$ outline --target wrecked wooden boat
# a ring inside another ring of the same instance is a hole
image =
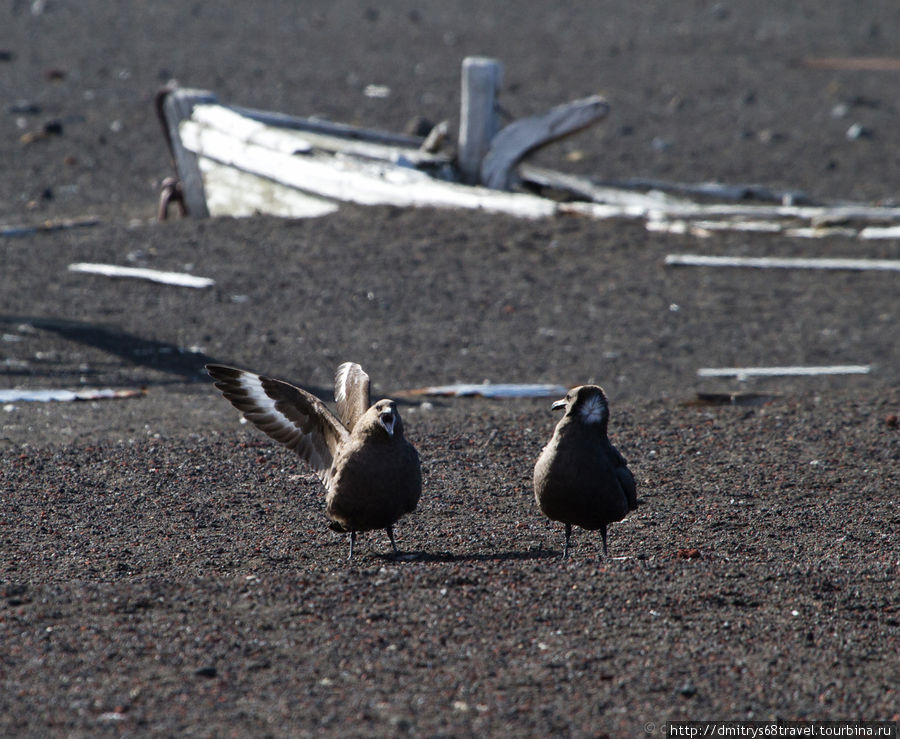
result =
[[[853,203],[816,204],[801,191],[776,191],[759,185],[684,184],[636,180],[625,183],[608,183],[528,165],[529,153],[604,119],[611,107],[600,95],[561,104],[544,113],[500,126],[497,99],[502,80],[502,65],[495,60],[471,56],[463,61],[460,130],[454,147],[446,123],[436,125],[427,136],[404,135],[225,104],[209,91],[170,87],[157,94],[157,109],[177,173],[163,182],[158,216],[163,220],[173,206],[194,217],[273,215],[295,218],[323,216],[335,211],[342,202],[370,205],[475,209],[537,219],[563,214],[599,218],[644,218],[648,230],[708,236],[720,230],[777,233],[798,237],[845,236],[864,238],[897,238],[900,208]]]
[[[603,119],[610,107],[599,95],[555,107],[543,115],[522,119],[500,129],[495,102],[502,72],[497,62],[476,58],[464,60],[462,112],[458,153],[448,149],[446,122],[435,127],[427,137],[408,136],[223,104],[211,92],[178,88],[163,90],[158,96],[157,107],[177,171],[177,180],[166,181],[160,213],[163,217],[173,200],[188,214],[201,217],[222,215],[239,216],[262,213],[291,217],[315,217],[333,212],[340,202],[407,207],[474,208],[535,218],[555,214],[558,203],[532,194],[509,191],[517,176],[514,169],[527,153]]]

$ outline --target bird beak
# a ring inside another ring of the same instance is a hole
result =
[[[395,418],[392,411],[386,411],[388,412],[381,413],[378,420],[390,437],[393,437],[394,433],[394,428]]]
[[[551,406],[551,410],[558,410],[566,407],[566,399],[564,398],[554,402]]]

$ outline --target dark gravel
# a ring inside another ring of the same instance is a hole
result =
[[[264,218],[153,223],[158,184],[172,170],[151,104],[157,87],[172,77],[241,104],[400,131],[415,114],[454,119],[461,58],[472,53],[496,56],[507,64],[503,103],[517,117],[600,90],[614,106],[610,121],[542,153],[545,165],[606,176],[763,183],[829,198],[891,202],[900,190],[895,73],[809,70],[804,57],[890,56],[900,25],[896,2],[694,3],[593,3],[571,9],[536,3],[258,3],[49,3],[13,2],[0,12],[0,155],[0,223],[10,225],[92,214],[100,225],[0,240],[2,388],[147,388],[140,398],[88,402],[7,404],[0,412],[0,733],[13,736],[388,736],[655,736],[672,719],[900,719],[900,617],[898,528],[900,375],[897,277],[886,274],[671,269],[661,263],[672,250],[751,255],[900,257],[900,243],[722,234],[706,240],[647,233],[639,223],[568,218],[534,223],[481,214],[344,207],[334,217],[300,222]],[[367,367],[378,395],[398,397],[408,435],[421,452],[425,486],[419,510],[398,526],[399,560],[381,531],[363,535],[350,563],[344,538],[328,530],[321,487],[302,463],[239,420],[201,370],[209,360],[266,372],[328,396],[335,366],[349,358]],[[533,500],[530,471],[556,420],[547,399],[497,401],[404,396],[412,387],[488,379],[495,382],[601,383],[611,399],[611,436],[638,478],[640,510],[610,529],[610,559],[602,559],[599,535],[575,529],[573,557],[561,561],[562,526],[544,521]],[[697,378],[698,367],[770,364],[871,364],[869,375],[731,382]],[[69,273],[66,265],[82,260],[190,271],[217,280],[213,289],[193,290]],[[758,392],[751,404],[701,405],[698,392]],[[391,86],[387,100],[364,97],[369,82]],[[852,142],[843,134],[855,122],[872,133]]]

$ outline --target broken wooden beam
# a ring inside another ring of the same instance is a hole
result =
[[[665,257],[664,265],[671,266],[732,267],[789,269],[863,270],[888,271],[900,271],[900,260],[829,258],[802,258],[713,256],[690,254],[670,254]]]
[[[609,113],[609,105],[601,96],[596,95],[559,105],[544,113],[515,121],[504,128],[493,138],[481,164],[480,179],[485,186],[499,190],[509,190],[513,183],[515,166],[528,154],[551,143],[578,131],[604,118]]]
[[[190,119],[195,105],[204,103],[213,104],[217,102],[216,96],[210,92],[201,90],[164,88],[157,93],[156,100],[157,114],[160,120],[182,187],[182,203],[188,214],[203,218],[210,216],[206,201],[202,175],[199,168],[197,154],[186,149],[181,139],[179,128],[182,121]]]
[[[868,374],[871,370],[871,365],[834,365],[830,366],[790,366],[723,368],[702,368],[697,371],[699,377],[734,377],[740,380],[745,380],[751,377],[804,376],[858,374]]]
[[[433,386],[397,391],[393,395],[405,397],[422,396],[467,397],[481,397],[489,399],[525,398],[558,397],[566,393],[567,388],[560,385],[536,383],[458,383],[449,385]]]
[[[461,79],[461,103],[457,161],[462,182],[472,185],[481,183],[482,162],[490,147],[492,140],[499,129],[499,120],[497,108],[497,98],[503,75],[503,64],[497,60],[481,57],[468,57],[463,60]]]

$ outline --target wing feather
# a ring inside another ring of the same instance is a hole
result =
[[[349,436],[348,430],[319,399],[307,392],[288,383],[234,368],[209,364],[206,368],[225,398],[259,429],[297,454],[309,464],[327,487],[330,482],[331,467],[338,448]]]
[[[346,362],[338,367],[335,377],[334,389],[335,399],[338,411],[338,415],[348,430],[352,431],[357,421],[370,408],[370,386],[369,377],[358,363]]]

